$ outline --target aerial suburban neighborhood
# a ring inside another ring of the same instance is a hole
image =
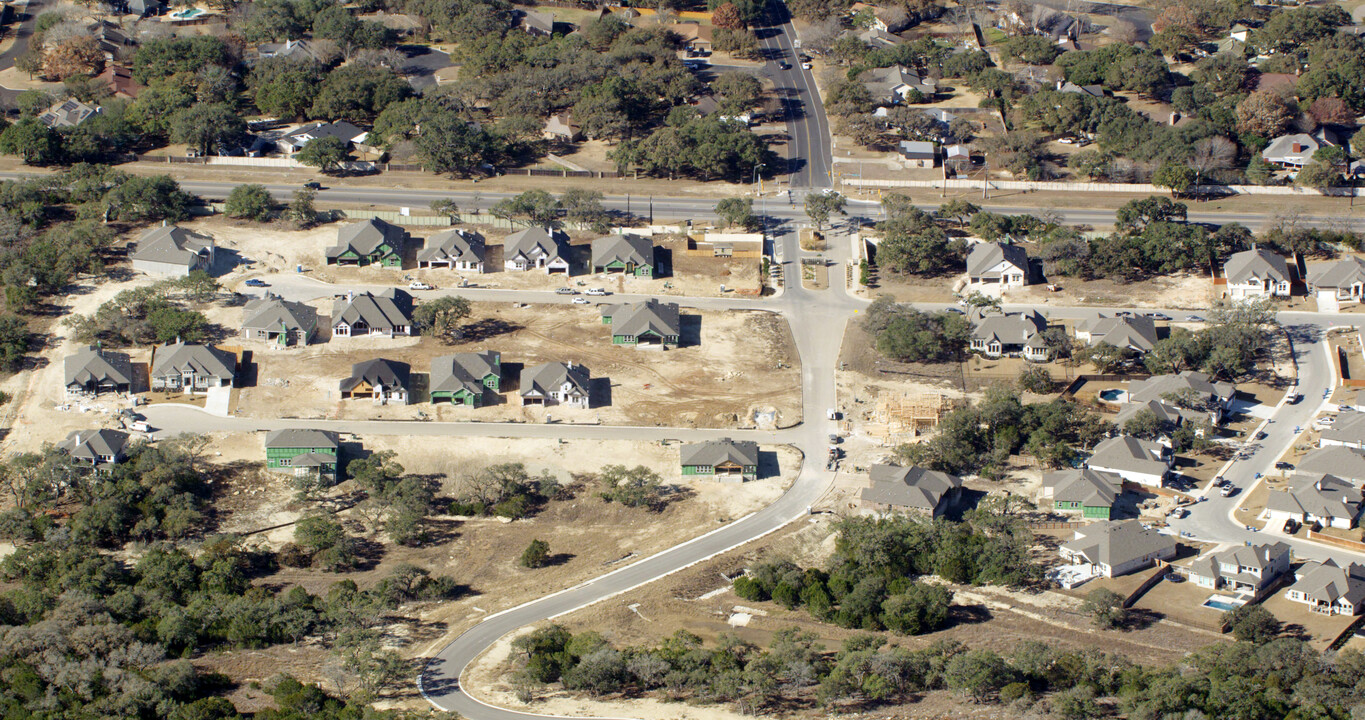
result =
[[[330,0],[26,2],[0,12],[0,510],[0,707],[5,718],[344,719],[599,717],[1335,719],[1365,716],[1365,256],[1365,224],[1353,207],[1365,179],[1365,3],[1347,0],[1261,4],[1213,0],[1088,3],[833,0],[337,2]]]

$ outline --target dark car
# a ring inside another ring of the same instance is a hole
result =
[[[256,278],[252,278],[245,281],[244,285],[251,287],[269,287],[269,284],[262,280]]]
[[[783,70],[787,70],[791,69],[791,65],[786,62],[779,62],[778,64],[779,68]]]
[[[322,188],[321,184],[316,181],[311,181],[304,184],[303,188],[314,190],[321,190]]]
[[[1278,470],[1293,470],[1295,466],[1290,463],[1281,461],[1275,464],[1275,468]]]

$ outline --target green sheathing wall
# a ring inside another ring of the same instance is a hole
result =
[[[430,398],[431,402],[446,401],[456,404],[472,407],[478,407],[481,403],[481,397],[474,394],[466,390],[462,389],[457,391],[440,391],[431,393]]]
[[[640,265],[635,268],[634,273],[637,277],[651,277],[653,273],[652,267],[648,265]]]
[[[290,460],[295,457],[309,453],[318,453],[336,456],[337,452],[332,448],[267,448],[267,469],[292,470],[292,466],[280,464],[282,460]],[[337,474],[335,464],[329,471],[324,468],[324,475],[333,477]]]
[[[715,474],[713,466],[682,465],[682,476],[711,476]],[[757,466],[744,466],[742,476],[747,479],[755,479],[757,475]]]
[[[1108,520],[1111,515],[1111,509],[1108,507],[1083,506],[1083,517],[1088,518],[1094,518]]]
[[[490,374],[483,379],[483,385],[491,389],[496,392],[500,392],[500,365],[498,374]]]

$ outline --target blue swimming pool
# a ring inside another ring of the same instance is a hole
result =
[[[1122,397],[1123,391],[1119,389],[1108,389],[1100,392],[1099,397],[1105,401],[1116,402]]]
[[[1245,604],[1245,601],[1238,600],[1222,596],[1212,596],[1203,603],[1203,607],[1225,611],[1235,610]]]

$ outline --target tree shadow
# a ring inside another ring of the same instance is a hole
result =
[[[952,605],[949,609],[947,621],[941,630],[944,630],[960,626],[974,625],[984,623],[993,619],[993,613],[984,605],[979,604],[975,605]]]
[[[383,545],[377,541],[370,538],[356,537],[354,541],[354,550],[357,561],[353,567],[353,571],[367,571],[375,569],[382,560],[386,552]]]
[[[546,557],[542,567],[547,567],[562,566],[577,556],[572,553],[555,553]]]
[[[1130,608],[1126,611],[1124,619],[1119,628],[1125,631],[1131,631],[1147,629],[1165,618],[1165,614],[1144,608]]]
[[[521,330],[525,326],[498,318],[488,317],[463,326],[461,330],[461,342],[467,343],[484,341],[498,336],[512,333]]]

